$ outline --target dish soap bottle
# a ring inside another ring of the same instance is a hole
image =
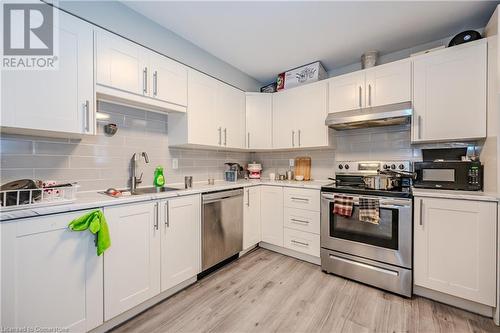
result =
[[[157,187],[163,187],[165,184],[165,180],[163,172],[163,167],[159,166],[157,166],[155,170],[154,177],[154,186]]]

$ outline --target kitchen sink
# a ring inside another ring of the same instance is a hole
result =
[[[178,188],[164,187],[159,188],[155,187],[147,187],[145,188],[138,188],[133,192],[130,194],[134,195],[138,195],[149,194],[167,192],[172,191],[176,191],[180,190]]]

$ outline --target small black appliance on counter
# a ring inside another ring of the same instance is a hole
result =
[[[451,148],[447,149],[423,149],[423,162],[414,162],[414,171],[416,175],[413,186],[419,188],[427,188],[456,190],[479,191],[483,189],[483,165],[477,160],[461,160],[466,156],[467,148]]]

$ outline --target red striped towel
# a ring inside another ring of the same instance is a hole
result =
[[[333,213],[339,215],[339,216],[350,217],[352,216],[353,206],[353,197],[341,195],[335,195],[334,198],[334,204]]]

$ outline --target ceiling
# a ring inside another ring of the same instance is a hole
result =
[[[381,55],[447,37],[467,29],[484,27],[499,1],[410,1],[386,2],[372,1],[330,2],[296,1],[268,2],[258,1],[254,2],[230,1],[219,2],[205,1],[200,2],[144,1],[125,1],[126,5],[263,83],[272,82],[277,74],[286,70],[318,60],[329,70],[358,62],[361,55],[368,50],[378,50]]]

